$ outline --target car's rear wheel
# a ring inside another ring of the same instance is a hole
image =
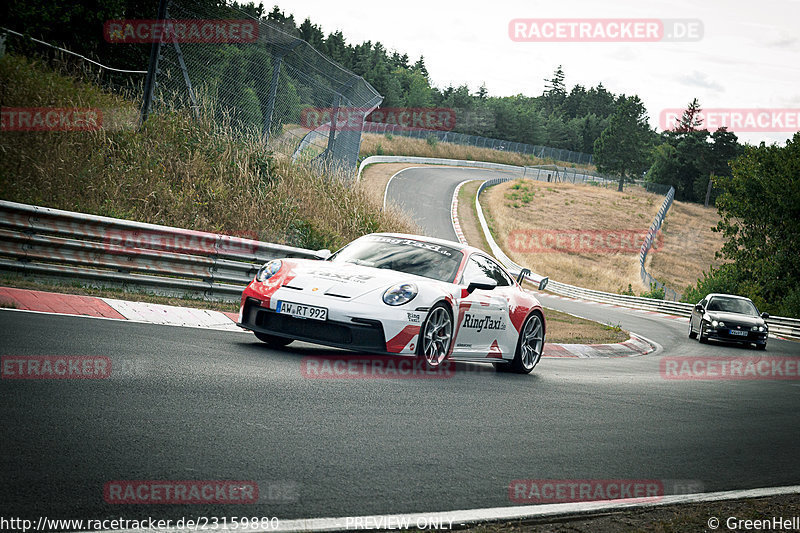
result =
[[[694,339],[697,337],[697,333],[693,331],[692,326],[691,319],[689,322],[689,330],[688,335],[690,339]]]
[[[500,365],[496,367],[499,371],[505,371],[509,370],[518,373],[526,374],[530,373],[540,360],[543,350],[545,334],[543,319],[539,312],[535,311],[528,316],[524,323],[520,333],[514,358],[508,366]]]
[[[286,346],[293,342],[293,339],[266,334],[257,332],[254,332],[255,336],[261,341],[272,347],[278,348]]]
[[[439,368],[449,353],[453,334],[453,321],[451,312],[445,304],[439,303],[434,306],[429,313],[420,331],[420,339],[418,343],[418,355],[428,368]]]

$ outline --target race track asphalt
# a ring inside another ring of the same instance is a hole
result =
[[[299,342],[281,350],[269,349],[250,334],[4,310],[0,310],[0,355],[91,355],[111,358],[111,377],[97,380],[0,380],[2,475],[0,494],[4,516],[67,518],[241,516],[313,517],[450,510],[511,505],[508,485],[517,479],[596,479],[663,480],[666,492],[681,490],[672,480],[681,480],[708,491],[800,484],[798,411],[800,392],[799,380],[670,380],[661,375],[662,358],[686,356],[800,357],[800,344],[771,338],[767,352],[720,345],[702,345],[686,338],[686,322],[552,298],[545,305],[619,325],[656,341],[662,348],[647,356],[610,359],[544,359],[530,376],[499,374],[478,365],[461,365],[453,376],[441,379],[310,379],[303,373],[303,356],[344,353]],[[260,486],[262,501],[256,504],[168,505],[123,505],[104,502],[103,485],[114,480],[252,480]],[[427,169],[401,173],[390,186],[438,199],[473,172],[462,169]],[[424,207],[433,219],[438,204],[449,212],[449,196]]]

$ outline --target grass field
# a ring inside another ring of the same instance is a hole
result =
[[[663,201],[663,197],[634,187],[619,193],[615,190],[589,186],[524,180],[504,183],[489,189],[482,196],[482,205],[495,239],[513,260],[555,280],[584,287],[613,292],[626,291],[629,284],[636,295],[648,289],[640,282],[638,254],[644,235]],[[668,286],[680,291],[694,282],[710,264],[719,264],[714,256],[722,243],[721,236],[710,229],[717,219],[716,210],[675,201],[662,228],[663,237],[648,259],[648,269],[658,279],[660,275]]]

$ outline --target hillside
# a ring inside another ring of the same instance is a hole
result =
[[[0,100],[4,107],[27,107],[88,108],[100,110],[104,116],[124,116],[131,120],[103,124],[98,131],[6,131],[0,138],[0,199],[179,227],[237,235],[307,248],[336,248],[365,233],[382,230],[415,232],[415,226],[398,212],[386,212],[361,189],[333,174],[316,172],[266,152],[257,132],[237,133],[216,126],[204,117],[197,121],[187,112],[167,112],[151,116],[142,131],[135,129],[138,104],[87,83],[55,72],[40,62],[9,54],[0,59]]]
[[[629,187],[622,193],[610,188],[526,180],[503,183],[487,190],[482,197],[482,203],[495,239],[513,260],[555,280],[584,287],[613,292],[626,292],[629,284],[636,294],[649,290],[640,282],[638,255],[643,238],[663,200],[663,196],[647,192],[637,187]],[[696,280],[712,264],[719,265],[714,253],[722,246],[721,236],[709,229],[719,220],[715,209],[674,201],[662,229],[663,238],[648,258],[648,271],[674,289],[682,291]]]

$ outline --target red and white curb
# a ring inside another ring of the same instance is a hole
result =
[[[25,311],[88,317],[122,320],[146,323],[234,331],[244,331],[235,325],[238,315],[233,313],[141,302],[134,302],[115,299],[46,292],[23,289],[0,287],[0,303],[2,307]]]
[[[188,327],[240,332],[245,332],[235,324],[238,319],[237,313],[208,310],[142,302],[135,302],[109,298],[65,294],[4,287],[0,287],[0,306],[13,310],[117,320],[125,320],[142,323]],[[595,344],[591,345],[547,343],[542,356],[548,358],[594,358],[627,357],[647,354],[657,349],[657,344],[633,334],[627,342],[613,344]]]

